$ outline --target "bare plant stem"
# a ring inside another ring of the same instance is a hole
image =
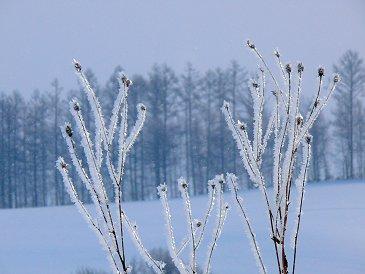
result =
[[[213,235],[212,244],[211,242],[210,248],[208,252],[208,258],[206,268],[204,274],[209,274],[210,272],[212,256],[213,256],[213,252],[217,244],[218,239],[220,235],[224,221],[226,217],[228,209],[226,208],[222,208],[225,206],[223,205],[222,190],[220,186],[218,197],[219,195],[219,208],[218,223],[215,231]]]
[[[124,271],[127,271],[127,269],[125,261],[122,255],[119,250],[119,246],[115,230],[113,219],[111,215],[111,213],[107,196],[105,190],[104,186],[102,186],[103,195],[105,200],[106,212],[107,215],[111,226],[111,230],[108,232],[113,236],[113,240],[117,248],[117,253],[123,266]],[[82,119],[79,113],[77,113],[77,116],[82,126],[82,131],[87,141],[87,143],[88,149],[92,157],[92,162],[94,166],[95,170],[97,170],[97,165],[96,161],[91,145],[89,141],[89,138],[87,138],[87,131]],[[100,184],[102,184],[102,179],[99,172],[97,172],[99,179]]]
[[[92,218],[90,214],[85,207],[78,197],[78,195],[75,189],[73,184],[70,179],[68,175],[67,178],[67,182],[75,198],[75,202],[85,215],[92,226],[97,232],[101,238],[105,246],[106,247],[114,266],[116,270],[120,273],[119,267],[118,266],[113,255],[113,253],[107,241],[105,236],[102,231],[96,224],[94,220]]]
[[[307,148],[307,154],[304,172],[303,179],[301,183],[300,195],[299,210],[297,218],[297,224],[295,232],[294,241],[294,250],[293,257],[292,274],[296,273],[295,272],[296,262],[297,248],[299,231],[301,219],[303,203],[304,199],[305,184],[310,158],[310,151],[311,147],[308,143]]]
[[[257,243],[255,234],[253,232],[253,228],[252,230],[251,224],[248,218],[243,205],[240,200],[238,195],[238,191],[236,185],[235,187],[235,182],[232,181],[232,178],[229,178],[231,181],[232,190],[234,195],[234,197],[239,209],[241,212],[244,218],[252,240],[257,257],[259,259],[259,263],[263,273],[267,273],[262,257],[259,251],[258,243]]]
[[[252,178],[257,181],[261,186],[263,191],[264,197],[268,212],[271,231],[271,232],[274,237],[275,233],[274,224],[272,211],[271,209],[269,200],[264,180],[260,172],[259,171],[259,166],[258,166],[256,161],[255,160],[251,163],[247,149],[241,136],[241,134],[238,130],[230,112],[228,108],[227,110],[229,120],[234,130],[235,130],[236,136],[238,136],[241,143],[241,145],[244,149],[246,159],[251,171],[255,177],[256,178]],[[273,241],[274,246],[276,255],[277,262],[279,270],[279,274],[281,272],[281,268],[278,249],[277,242]],[[246,131],[245,134],[247,134]]]

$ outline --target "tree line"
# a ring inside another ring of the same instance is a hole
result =
[[[128,159],[124,184],[125,200],[144,200],[156,198],[156,186],[163,182],[167,183],[173,195],[177,195],[176,179],[183,176],[191,183],[192,195],[206,194],[206,182],[216,174],[230,172],[240,175],[242,183],[245,187],[252,188],[241,166],[235,143],[232,139],[220,110],[224,100],[231,101],[233,118],[249,121],[253,110],[249,91],[250,79],[258,77],[233,60],[227,67],[212,69],[202,73],[195,70],[191,64],[187,64],[183,74],[178,74],[170,67],[164,64],[153,66],[147,76],[138,75],[132,76],[133,84],[130,91],[129,102],[131,106],[130,125],[134,123],[138,111],[133,107],[142,102],[147,106],[147,117],[144,128]],[[72,120],[68,113],[69,101],[74,97],[79,98],[86,124],[93,133],[90,107],[81,88],[67,91],[63,89],[61,83],[55,78],[47,92],[34,91],[30,98],[26,98],[18,91],[0,94],[0,208],[9,208],[33,206],[63,205],[70,202],[64,188],[62,180],[54,166],[58,155],[67,156],[66,147],[59,128],[66,121]],[[313,155],[310,169],[309,180],[316,181],[341,178],[348,179],[365,177],[365,147],[364,116],[365,112],[364,99],[365,70],[362,59],[357,52],[348,50],[333,67],[332,71],[340,74],[342,78],[341,84],[334,95],[335,103],[332,110],[321,116],[311,131],[313,138],[312,150]],[[110,116],[118,88],[117,74],[123,69],[118,65],[104,85],[99,83],[92,70],[88,69],[86,74],[92,86],[100,98],[106,117]],[[84,202],[89,202],[90,198],[81,183],[77,183],[76,176],[74,176],[80,195]],[[272,167],[263,160],[267,171]]]

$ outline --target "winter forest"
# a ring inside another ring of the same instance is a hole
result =
[[[191,182],[193,195],[206,194],[205,183],[215,174],[230,172],[246,176],[239,164],[239,156],[225,123],[224,118],[218,110],[224,100],[233,101],[232,112],[234,116],[246,120],[251,119],[254,110],[250,101],[249,80],[258,76],[235,60],[228,67],[211,69],[205,72],[199,72],[188,62],[183,74],[177,74],[172,68],[165,64],[154,65],[147,76],[136,75],[132,77],[133,83],[130,95],[130,104],[144,103],[149,110],[144,130],[126,164],[125,200],[147,200],[156,198],[156,187],[162,182],[171,183],[174,195],[179,195],[173,179],[183,176]],[[91,110],[82,90],[64,90],[61,83],[56,79],[51,82],[48,90],[44,92],[36,90],[26,99],[20,91],[2,93],[0,102],[1,170],[0,203],[2,208],[47,206],[70,204],[69,199],[55,165],[56,158],[65,152],[65,147],[59,127],[64,121],[69,120],[67,106],[69,100],[76,96],[85,110],[85,123],[90,126]],[[334,96],[335,105],[331,111],[321,115],[311,131],[313,138],[312,152],[313,158],[308,177],[309,181],[317,182],[324,180],[365,178],[365,143],[363,114],[365,110],[362,100],[365,93],[365,68],[362,57],[356,51],[348,50],[339,59],[328,74],[336,72],[342,76],[342,84]],[[87,69],[86,74],[92,86],[100,98],[106,117],[110,114],[118,90],[117,73],[124,70],[119,65],[106,83],[99,83],[92,69]],[[87,192],[79,183],[81,199],[85,202],[90,202]],[[132,110],[130,119],[136,119],[136,111]],[[246,179],[245,189],[253,187]],[[264,167],[270,171],[270,161]],[[307,105],[311,103],[308,96]]]
[[[51,1],[5,1],[0,9],[0,274],[310,274],[365,274],[365,34],[365,3],[361,0],[340,1],[254,0],[224,2],[216,0],[152,1],[99,0]]]

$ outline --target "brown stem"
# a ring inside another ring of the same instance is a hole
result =
[[[304,192],[306,177],[309,164],[310,156],[310,145],[308,145],[307,148],[307,155],[305,167],[304,172],[303,179],[301,183],[301,192],[299,208],[298,217],[297,227],[296,228],[294,242],[294,248],[293,261],[292,274],[296,273],[295,272],[296,263],[297,247],[299,231],[301,218],[302,213],[302,209],[304,198]]]

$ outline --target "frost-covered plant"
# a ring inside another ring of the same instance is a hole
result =
[[[178,269],[176,267],[172,260],[168,250],[160,247],[161,248],[155,248],[150,250],[151,255],[157,259],[165,262],[164,272],[167,274],[178,274],[180,273]],[[131,261],[132,269],[132,274],[152,274],[154,273],[152,269],[147,265],[146,264],[144,260],[142,260],[138,257],[139,258],[136,258]],[[198,266],[198,273],[202,273],[202,269]]]
[[[126,158],[142,128],[146,117],[146,107],[142,104],[138,104],[137,108],[138,114],[137,120],[128,135],[128,98],[129,88],[133,83],[124,74],[120,74],[118,78],[120,89],[115,101],[110,120],[107,126],[97,97],[86,77],[79,62],[74,60],[74,66],[79,80],[83,87],[92,110],[95,124],[95,135],[93,141],[84,121],[81,107],[76,98],[70,102],[70,110],[75,121],[77,131],[81,138],[81,146],[86,159],[86,165],[82,162],[80,153],[75,141],[73,128],[70,123],[66,123],[61,129],[64,138],[68,146],[70,157],[80,179],[89,192],[96,211],[96,217],[85,207],[79,197],[74,184],[69,174],[69,168],[64,159],[60,156],[57,162],[57,167],[62,175],[64,183],[71,199],[99,238],[102,245],[107,253],[114,273],[129,273],[130,269],[126,260],[124,240],[126,228],[136,247],[146,262],[157,273],[163,273],[164,263],[153,259],[142,243],[137,227],[128,217],[122,206],[122,187]],[[109,178],[112,182],[114,187],[114,195],[116,210],[116,215],[112,213],[111,203],[106,190],[105,183]],[[114,155],[118,155],[118,162],[114,163]],[[114,144],[118,143],[118,150],[114,151]],[[118,141],[113,141],[118,130]],[[105,163],[108,172],[102,172]]]
[[[278,63],[283,79],[283,83],[279,82],[254,44],[247,40],[247,46],[258,58],[262,66],[258,76],[258,80],[253,80],[250,87],[253,103],[253,133],[250,139],[246,123],[239,121],[234,121],[229,102],[224,102],[222,109],[229,127],[236,142],[245,168],[251,181],[262,191],[270,225],[270,237],[275,249],[278,271],[285,274],[289,272],[291,262],[291,272],[295,273],[298,239],[306,180],[310,158],[311,144],[311,137],[308,132],[328,101],[340,79],[338,75],[334,76],[330,85],[329,90],[322,98],[322,87],[324,75],[324,70],[321,66],[318,70],[319,83],[316,95],[304,120],[300,112],[300,104],[303,73],[304,69],[303,64],[299,63],[294,71],[291,64],[283,65],[278,51],[273,52]],[[244,206],[244,200],[238,193],[237,178],[232,174],[227,174],[227,180],[234,200],[242,217],[259,269],[263,274],[267,272],[253,229]],[[272,179],[274,187],[274,198],[270,199],[262,169],[263,155],[273,131],[274,132],[273,163]],[[292,187],[294,180],[298,190],[298,198],[296,212],[293,218],[295,222],[292,245],[292,259],[289,263],[289,254],[287,246],[289,214],[289,210],[293,202]],[[274,99],[271,101],[272,111],[265,130],[263,128],[263,115],[266,104],[265,98],[269,87]],[[297,156],[301,145],[303,158],[301,165],[297,163]],[[266,82],[267,73],[272,86]],[[300,174],[295,178],[297,167]]]
[[[206,261],[202,273],[210,273],[213,254],[222,231],[228,211],[229,207],[223,198],[223,189],[224,179],[223,175],[219,175],[208,182],[209,199],[207,207],[202,220],[194,219],[190,199],[188,185],[185,179],[180,178],[178,181],[178,187],[183,199],[187,228],[187,235],[182,241],[180,245],[176,244],[172,222],[171,212],[167,196],[168,190],[166,184],[163,184],[158,187],[158,191],[163,208],[167,232],[167,241],[171,258],[180,273],[185,274],[198,273],[197,264],[197,254],[198,250],[201,245],[206,229],[207,224],[213,210],[216,206],[216,222],[210,243],[207,249]],[[190,258],[189,263],[184,263],[180,256],[182,252],[188,245],[190,248]]]

